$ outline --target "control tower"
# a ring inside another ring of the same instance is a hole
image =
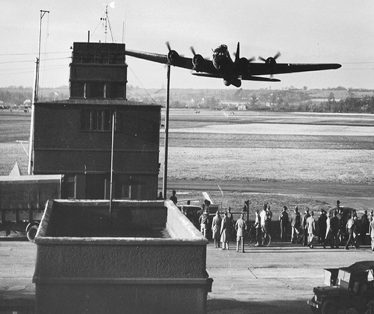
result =
[[[63,174],[62,198],[89,199],[109,199],[111,173],[113,175],[113,199],[156,199],[157,195],[159,166],[159,138],[161,106],[154,104],[126,101],[127,66],[125,62],[125,44],[80,42],[75,42],[73,46],[70,68],[70,99],[59,101],[35,103],[34,124],[33,174]]]

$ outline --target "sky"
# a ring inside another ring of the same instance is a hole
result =
[[[292,87],[324,88],[341,86],[349,88],[363,88],[374,89],[374,0],[355,0],[238,0],[234,1],[214,0],[115,0],[114,8],[109,7],[109,16],[114,42],[125,42],[127,49],[160,53],[167,53],[165,42],[169,41],[173,49],[185,56],[192,56],[190,46],[205,57],[211,58],[212,49],[223,43],[227,44],[231,53],[235,52],[237,41],[241,46],[241,57],[273,56],[280,50],[281,56],[277,62],[294,63],[341,63],[343,68],[336,70],[275,75],[283,82],[277,83],[244,81],[242,87],[248,89],[269,88],[278,89]],[[98,0],[1,0],[2,14],[0,37],[3,43],[0,48],[0,87],[11,86],[33,86],[35,62],[38,52],[40,10],[50,10],[42,19],[41,38],[41,62],[40,87],[56,87],[69,84],[69,67],[72,43],[87,41],[87,34],[90,29],[92,42],[105,42],[104,28],[100,18],[104,16],[105,6],[112,1]],[[148,88],[161,88],[166,86],[166,69],[164,65],[127,57],[129,85]],[[221,79],[204,78],[192,76],[188,70],[173,67],[171,73],[171,88],[225,88]],[[109,31],[105,41],[112,42]]]

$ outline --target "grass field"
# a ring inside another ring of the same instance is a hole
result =
[[[373,162],[374,158],[374,150],[339,150],[317,149],[249,148],[219,148],[171,147],[169,151],[168,176],[176,178],[189,180],[198,179],[209,180],[272,181],[308,181],[312,182],[323,181],[338,183],[350,183],[373,184],[374,180]],[[163,150],[160,155],[163,161]]]

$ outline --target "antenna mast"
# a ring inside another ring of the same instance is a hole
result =
[[[100,18],[101,21],[104,21],[104,27],[105,41],[106,44],[107,40],[107,31],[109,26],[110,35],[111,35],[112,42],[114,42],[111,26],[108,13],[108,7],[109,5],[107,3],[105,10],[105,17]],[[114,6],[113,2],[110,4],[111,8],[113,4]]]
[[[44,10],[40,10],[40,16],[39,31],[38,50],[38,57],[36,61],[37,66],[36,67],[36,78],[35,82],[34,99],[36,103],[38,101],[39,85],[39,76],[40,62],[41,56],[40,58],[41,52],[41,36],[42,20],[45,14],[48,13],[49,15],[50,11]]]
[[[34,82],[32,99],[31,114],[30,132],[29,145],[29,151],[28,170],[28,174],[31,175],[33,174],[33,170],[34,164],[33,166],[34,138],[34,119],[35,103],[38,102],[39,88],[39,72],[40,66],[41,44],[41,36],[42,20],[45,14],[51,12],[46,10],[40,10],[39,36],[38,45],[38,56],[36,59],[35,78]]]

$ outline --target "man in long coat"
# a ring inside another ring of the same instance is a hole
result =
[[[235,225],[236,232],[237,237],[236,241],[237,241],[236,251],[239,252],[239,245],[241,248],[241,252],[244,253],[244,233],[246,228],[246,224],[244,220],[244,214],[241,214],[240,218],[237,221]]]
[[[311,210],[310,217],[307,218],[306,223],[306,227],[308,234],[308,246],[311,248],[313,248],[313,246],[312,242],[314,237],[315,231],[315,227],[314,212],[312,211]]]
[[[212,227],[211,225],[212,231],[212,235],[216,249],[220,247],[220,234],[221,224],[222,220],[219,214],[219,213],[218,209],[212,221]]]

